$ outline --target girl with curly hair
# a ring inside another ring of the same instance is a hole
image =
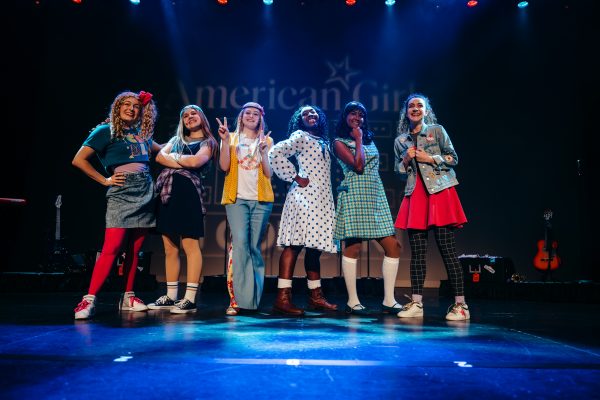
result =
[[[96,295],[105,281],[118,255],[125,251],[124,269],[126,281],[124,293],[119,306],[122,311],[146,311],[147,307],[133,292],[134,281],[139,252],[149,229],[155,226],[153,182],[149,166],[151,152],[160,150],[161,146],[152,140],[157,113],[157,109],[151,93],[145,92],[136,93],[127,91],[118,95],[113,101],[107,123],[98,125],[90,134],[74,157],[72,164],[92,179],[108,188],[106,195],[107,202],[105,238],[101,253],[94,267],[88,292],[75,309],[75,319],[87,319],[95,314]],[[94,168],[90,161],[94,155],[98,157],[109,176],[105,176]]]
[[[319,258],[323,251],[336,253],[337,249],[333,239],[333,229],[335,214],[330,175],[331,156],[329,150],[329,139],[327,131],[327,121],[324,113],[316,106],[305,105],[297,109],[291,118],[288,131],[289,138],[276,144],[269,152],[269,160],[272,168],[279,178],[291,183],[282,212],[277,242],[283,249],[279,262],[278,294],[272,309],[277,313],[294,316],[304,315],[304,311],[293,304],[291,300],[291,292],[294,267],[300,252],[305,248],[305,257],[304,261],[309,291],[308,306],[313,309],[329,311],[337,310],[337,306],[329,303],[324,297],[321,287]],[[298,169],[288,160],[294,156],[298,165]]]
[[[464,212],[455,188],[458,183],[454,169],[458,162],[458,157],[449,136],[443,126],[439,125],[428,98],[418,92],[408,95],[400,114],[397,137],[394,144],[395,156],[395,170],[406,180],[405,193],[395,224],[397,228],[407,231],[411,250],[410,272],[412,296],[410,300],[397,315],[401,318],[423,317],[422,292],[426,274],[426,258],[429,230],[433,229],[437,246],[441,254],[455,297],[455,303],[450,306],[446,316],[447,320],[470,320],[469,309],[465,302],[463,276],[462,268],[457,257],[454,230],[467,222]]]

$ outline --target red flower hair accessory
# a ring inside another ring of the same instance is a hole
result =
[[[143,91],[140,91],[139,95],[138,93],[138,97],[141,102],[142,106],[144,106],[150,102],[153,96],[151,93]]]

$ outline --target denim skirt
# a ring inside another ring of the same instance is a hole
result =
[[[111,186],[106,193],[107,204],[106,217],[106,228],[150,228],[155,227],[156,223],[155,218],[155,198],[153,181],[150,172],[141,172],[137,173],[125,173],[126,180],[123,186]]]

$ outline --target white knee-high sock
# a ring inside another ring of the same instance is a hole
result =
[[[384,287],[384,296],[383,305],[390,307],[394,306],[396,302],[394,294],[396,279],[399,263],[399,258],[391,258],[384,256],[382,266],[382,271]]]
[[[342,268],[345,282],[348,294],[348,300],[347,305],[351,308],[360,303],[358,298],[356,285],[357,267],[357,259],[342,256]]]

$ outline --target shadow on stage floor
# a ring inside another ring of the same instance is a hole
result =
[[[0,293],[0,394],[1,398],[64,398],[68,399],[123,398],[164,399],[171,398],[276,399],[299,398],[406,398],[410,399],[521,398],[598,398],[600,386],[599,304],[543,302],[499,299],[471,299],[471,321],[451,323],[444,318],[450,299],[438,296],[438,290],[428,289],[425,294],[425,318],[404,320],[379,313],[380,296],[364,295],[360,300],[374,311],[370,317],[349,316],[342,312],[332,313],[309,312],[304,318],[286,318],[270,315],[273,291],[266,292],[258,312],[231,317],[223,314],[228,301],[226,293],[208,290],[200,293],[198,314],[176,315],[163,311],[117,313],[118,292],[103,292],[99,295],[98,314],[92,321],[73,321],[73,309],[82,294],[72,292]],[[162,290],[137,293],[147,302],[153,301]],[[299,288],[294,300],[303,307],[306,303],[306,292]],[[329,299],[343,306],[344,296],[332,291]],[[397,288],[398,301],[408,289]]]

